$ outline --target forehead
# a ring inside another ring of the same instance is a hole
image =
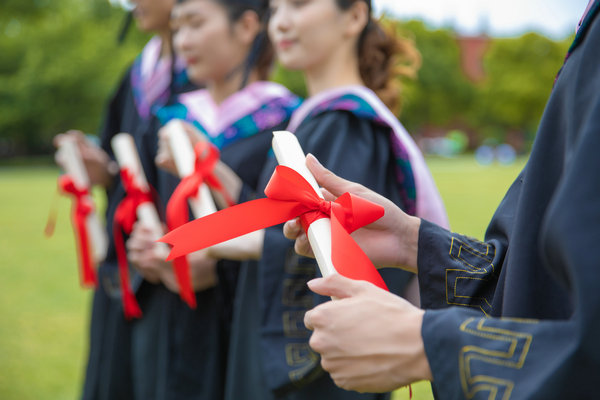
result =
[[[218,5],[212,0],[188,0],[181,2],[176,2],[173,7],[171,14],[171,18],[183,18],[192,16],[197,15],[204,15],[210,13],[214,13],[215,9]]]

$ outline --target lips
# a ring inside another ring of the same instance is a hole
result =
[[[277,47],[282,50],[286,50],[293,46],[295,44],[295,40],[287,39],[283,40],[281,40],[277,42]]]

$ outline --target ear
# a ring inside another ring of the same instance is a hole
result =
[[[368,6],[366,2],[362,1],[355,1],[352,5],[346,12],[346,35],[353,37],[358,37],[363,31],[369,21],[370,15]]]
[[[242,15],[235,23],[234,27],[234,31],[236,36],[243,44],[247,45],[251,45],[261,29],[261,22],[256,12],[250,10],[246,10]]]

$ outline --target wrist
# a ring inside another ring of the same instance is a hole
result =
[[[428,381],[433,381],[433,377],[429,363],[426,355],[423,337],[421,333],[425,311],[418,308],[415,313],[415,319],[416,333],[417,337],[414,343],[418,343],[415,347],[415,356],[414,363],[415,381],[427,380]]]
[[[400,249],[398,257],[398,265],[405,269],[415,273],[418,271],[418,263],[417,265],[418,255],[419,233],[421,222],[420,218],[412,216],[408,216],[406,219],[406,224],[398,231],[397,238],[400,244],[399,247]]]

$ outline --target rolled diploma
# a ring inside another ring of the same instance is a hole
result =
[[[290,132],[284,131],[277,131],[273,133],[272,146],[276,157],[279,164],[293,169],[305,178],[313,188],[320,198],[324,198],[315,179],[306,166],[305,155],[295,135]],[[332,261],[331,242],[331,228],[330,219],[326,218],[321,218],[310,225],[308,229],[307,236],[321,272],[324,277],[337,273]]]
[[[149,190],[149,186],[144,173],[132,136],[127,133],[119,133],[112,138],[111,143],[115,156],[120,168],[127,168],[134,177],[137,185],[145,190]],[[143,203],[137,209],[137,216],[140,221],[151,229],[154,241],[160,239],[164,234],[161,222],[154,204],[150,203]],[[156,243],[160,256],[166,259],[169,252],[168,246],[163,243]]]
[[[180,120],[173,120],[164,126],[168,133],[169,146],[171,150],[178,174],[180,178],[184,178],[190,175],[194,172],[195,160],[195,152]],[[199,189],[196,197],[188,199],[195,218],[199,218],[211,214],[217,211],[215,204],[207,184],[202,184]]]
[[[90,190],[90,181],[79,151],[77,143],[75,139],[68,137],[61,140],[59,149],[60,157],[63,161],[63,166],[66,172],[72,179],[75,185],[80,189],[86,188]],[[101,262],[105,258],[108,245],[108,238],[95,210],[95,209],[86,217],[86,226],[89,236],[90,244],[92,248],[93,259],[97,262]],[[88,195],[88,200],[94,205],[93,199]]]
[[[173,120],[165,125],[168,133],[169,146],[172,152],[174,161],[180,178],[188,177],[194,171],[195,155],[190,141],[180,120]],[[213,246],[219,256],[226,257],[231,257],[235,259],[242,259],[251,258],[262,246],[264,231],[260,231],[247,234]],[[199,189],[197,197],[189,200],[194,216],[198,218],[211,214],[217,211],[216,206],[210,191],[207,185],[203,184]]]

